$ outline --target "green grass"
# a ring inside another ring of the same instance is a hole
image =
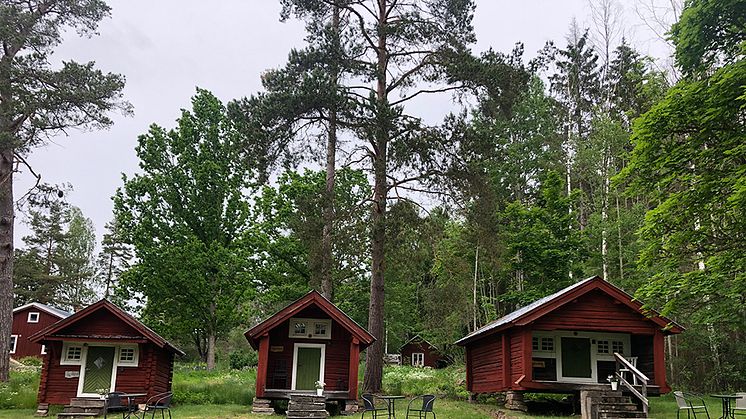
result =
[[[10,377],[10,381],[6,383],[0,383],[0,412],[4,409],[19,408],[32,409],[36,408],[37,395],[40,375],[38,371],[11,371]]]
[[[188,364],[176,364],[173,381],[174,403],[181,404],[217,404],[250,405],[255,394],[256,369],[239,370],[218,369],[209,372]]]

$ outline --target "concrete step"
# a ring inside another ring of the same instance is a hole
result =
[[[595,403],[630,403],[632,402],[630,397],[626,396],[603,396],[599,398],[593,398]]]
[[[92,398],[71,398],[69,405],[77,407],[94,407],[103,408],[105,405],[105,400],[98,399]]]

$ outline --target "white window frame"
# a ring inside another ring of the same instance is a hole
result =
[[[420,352],[413,352],[411,356],[411,365],[414,367],[424,367],[424,353]]]
[[[324,382],[325,370],[325,352],[326,344],[306,343],[295,343],[293,353],[292,373],[291,384],[291,390],[295,391],[296,387],[297,360],[298,356],[298,348],[320,348],[321,352],[320,359],[320,364],[319,377],[317,381]]]
[[[332,319],[294,318],[289,319],[289,337],[292,338],[319,339],[331,339]],[[294,325],[297,322],[304,323],[306,327],[306,334],[295,334]],[[322,335],[315,334],[316,324],[323,324],[326,328],[326,333]]]
[[[540,351],[533,350],[533,342],[532,345],[532,356],[544,358],[554,358],[557,371],[557,381],[546,381],[553,383],[589,383],[598,384],[598,380],[597,361],[614,361],[613,353],[611,353],[612,341],[620,341],[624,346],[624,351],[623,356],[629,359],[631,352],[631,335],[623,333],[615,333],[572,331],[533,331],[531,337],[553,337],[554,341],[554,352]],[[562,373],[562,337],[588,338],[591,343],[590,353],[591,371],[591,378],[564,377]],[[609,342],[610,353],[606,354],[598,353],[598,340]]]
[[[27,322],[30,323],[38,323],[40,318],[40,313],[38,312],[30,312],[28,313]],[[32,315],[35,315],[35,320],[32,320]]]
[[[42,344],[41,347],[41,355],[46,355],[47,353],[46,349],[46,345],[44,344]]]
[[[63,342],[61,357],[60,361],[60,365],[85,365],[84,361],[85,357],[84,354],[86,347],[83,343],[71,342]],[[77,347],[81,348],[81,352],[80,359],[68,359],[68,350],[72,347]]]
[[[15,354],[17,350],[18,342],[19,335],[11,335],[11,340],[12,342],[9,354]]]
[[[137,367],[139,363],[139,345],[122,345],[117,348],[116,355],[116,362],[118,366],[127,367]],[[122,349],[133,349],[134,353],[133,360],[129,361],[130,360],[122,360]]]

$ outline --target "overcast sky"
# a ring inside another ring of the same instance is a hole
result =
[[[137,138],[153,122],[171,129],[181,109],[188,107],[196,86],[210,90],[225,102],[251,94],[261,89],[259,75],[266,69],[282,66],[289,50],[303,44],[303,28],[297,21],[279,22],[279,0],[109,0],[113,15],[101,23],[98,36],[89,39],[70,34],[56,51],[55,60],[95,61],[100,69],[123,74],[126,78],[125,98],[134,105],[135,117],[114,116],[115,124],[108,131],[75,132],[33,152],[28,161],[48,184],[71,183],[75,190],[67,196],[70,203],[79,207],[94,222],[99,239],[112,215],[111,196],[121,184],[121,173],[131,174],[137,170],[137,160],[134,150]],[[474,23],[478,40],[473,50],[480,51],[490,48],[507,53],[517,41],[524,42],[527,56],[531,57],[550,39],[562,47],[570,22],[574,17],[582,27],[590,24],[588,0],[478,0]],[[642,52],[659,57],[668,54],[665,46],[651,35],[632,10],[632,0],[619,0],[625,7],[625,33]],[[448,103],[421,101],[414,112],[435,120],[448,111]],[[23,195],[33,181],[27,173],[16,177],[16,195]],[[29,230],[23,223],[17,223],[15,239],[18,246]]]

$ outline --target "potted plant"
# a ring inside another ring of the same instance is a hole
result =
[[[325,383],[321,381],[317,381],[315,382],[316,392],[318,396],[322,396],[323,394],[323,390],[325,386]]]
[[[610,383],[612,392],[613,391],[617,391],[618,390],[619,380],[615,375],[610,375],[607,377],[607,381]]]

